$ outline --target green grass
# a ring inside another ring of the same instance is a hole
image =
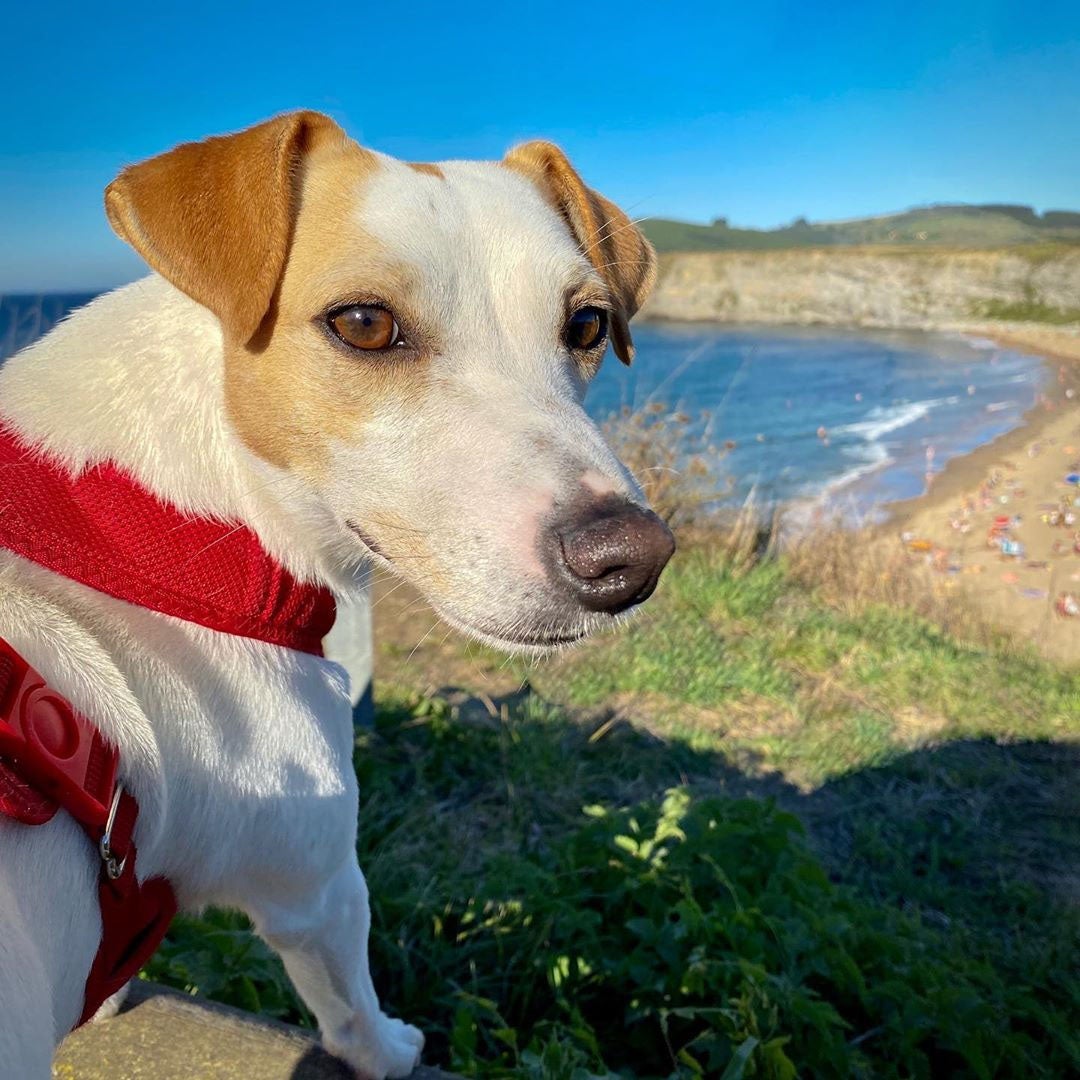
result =
[[[973,303],[973,314],[977,317],[1008,321],[1017,321],[1041,323],[1052,325],[1066,325],[1080,322],[1080,308],[1071,308],[1065,309],[1046,304],[1039,296],[1034,285],[1030,281],[1024,284],[1022,299],[1009,301],[995,299]]]
[[[1080,215],[1066,213],[1040,218],[1025,207],[942,205],[917,208],[894,214],[838,222],[812,223],[801,218],[788,225],[766,230],[733,227],[722,217],[706,226],[662,218],[645,219],[642,230],[659,251],[782,250],[795,248],[862,245],[905,245],[985,248],[1051,244],[1072,246],[1080,242]]]
[[[617,695],[649,694],[654,730],[718,741],[729,755],[743,750],[801,785],[816,785],[857,768],[876,764],[892,750],[963,737],[1050,739],[1079,735],[1080,680],[1002,642],[987,648],[955,639],[930,621],[882,605],[866,604],[853,614],[832,607],[792,583],[777,563],[764,563],[747,574],[734,573],[719,556],[700,551],[684,554],[671,572],[662,597],[637,625],[534,676],[533,683],[546,695],[568,706],[597,706]],[[686,704],[708,710],[704,715],[686,710]]]
[[[721,555],[700,550],[679,555],[647,613],[627,630],[534,670],[521,668],[532,684],[505,701],[417,695],[414,688],[381,686],[377,728],[358,737],[356,764],[362,791],[359,851],[374,903],[373,969],[387,1007],[421,1025],[430,1037],[427,1058],[476,1076],[939,1077],[1061,1077],[1080,1070],[1080,914],[1080,802],[1076,782],[1080,679],[999,642],[968,643],[897,607],[832,605],[771,561],[737,573]],[[211,914],[209,923],[182,922],[150,967],[152,976],[294,1020],[305,1020],[278,965],[235,916]]]
[[[1080,308],[1063,309],[1048,305],[1037,300],[1027,298],[1016,301],[991,300],[978,303],[975,312],[977,316],[996,320],[1033,322],[1057,325],[1080,323]]]

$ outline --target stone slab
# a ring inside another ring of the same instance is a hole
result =
[[[309,1032],[147,983],[135,983],[122,1011],[116,1017],[80,1028],[64,1041],[53,1065],[53,1080],[241,1080],[355,1080],[349,1068],[323,1052]],[[452,1075],[423,1065],[412,1074],[411,1080],[453,1080]]]

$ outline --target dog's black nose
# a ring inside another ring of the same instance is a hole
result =
[[[675,549],[675,541],[667,525],[653,512],[622,500],[607,500],[582,508],[578,507],[572,515],[554,526],[557,548],[554,553],[557,572],[569,586],[575,598],[588,610],[616,614],[647,599],[655,588],[661,573]]]

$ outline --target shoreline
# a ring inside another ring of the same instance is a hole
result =
[[[881,543],[900,547],[904,535],[920,544],[918,553],[905,544],[911,566],[924,568],[945,588],[961,589],[989,619],[1048,656],[1069,665],[1080,664],[1080,617],[1062,618],[1054,607],[1064,592],[1080,598],[1080,554],[1072,546],[1080,541],[1080,486],[1066,484],[1063,477],[1080,465],[1080,335],[1051,333],[1041,326],[1030,333],[1011,326],[1008,331],[974,331],[1005,348],[1040,356],[1058,368],[1042,400],[1027,411],[1016,428],[946,463],[926,493],[885,506],[886,520],[873,528]],[[994,518],[1009,518],[1008,539],[1021,544],[1022,555],[1006,556],[988,542],[988,533]],[[1079,519],[1072,527],[1052,527],[1045,519],[1054,506],[1071,506]]]
[[[1049,658],[1069,666],[1080,665],[1080,616],[1062,617],[1054,608],[1062,594],[1080,595],[1080,534],[1080,485],[1065,484],[1064,475],[1080,471],[1080,325],[976,321],[946,323],[927,320],[921,327],[810,323],[747,323],[709,319],[732,329],[822,329],[851,333],[896,330],[955,335],[986,340],[1001,348],[1039,358],[1047,365],[1047,378],[1036,403],[1026,409],[1014,428],[945,462],[927,490],[909,498],[877,504],[882,518],[865,528],[872,541],[909,564],[913,573],[927,574],[927,588],[962,594],[982,616],[1022,643],[1027,642]],[[995,517],[1009,520],[1007,539],[1021,545],[1022,555],[1005,555],[988,541]],[[1071,527],[1049,525],[1046,519],[1051,510],[1065,506],[1078,518]],[[649,319],[650,323],[671,325],[698,320]]]
[[[886,518],[879,527],[886,530],[902,527],[924,510],[955,500],[976,484],[999,458],[1020,455],[1031,442],[1040,440],[1071,408],[1080,418],[1080,334],[1059,333],[1037,324],[1029,334],[1012,323],[1007,331],[988,326],[952,331],[993,341],[1000,347],[1041,357],[1050,364],[1060,364],[1067,373],[1071,364],[1077,366],[1072,378],[1074,396],[1071,401],[1065,394],[1066,387],[1060,378],[1049,383],[1043,400],[1027,409],[1017,426],[968,452],[951,458],[934,478],[931,488],[918,495],[885,504]]]
[[[1059,366],[1058,378],[1048,380],[1040,401],[1026,408],[1015,427],[946,461],[929,490],[905,498],[884,500],[875,507],[883,516],[869,529],[889,533],[902,526],[923,509],[952,501],[977,484],[998,458],[1020,454],[1031,440],[1040,438],[1070,406],[1080,414],[1080,324],[1051,325],[1047,323],[999,321],[925,321],[920,325],[812,321],[764,322],[727,320],[714,317],[688,318],[655,317],[644,313],[639,323],[660,327],[716,325],[732,331],[793,331],[808,330],[837,331],[848,335],[895,331],[904,333],[950,335],[993,342],[998,347],[1042,359],[1051,375],[1054,364]],[[1074,396],[1071,402],[1065,396],[1065,375],[1072,367],[1076,370],[1071,378]],[[809,504],[818,501],[816,496],[809,499]]]

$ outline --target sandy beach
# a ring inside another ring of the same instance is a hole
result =
[[[921,497],[894,505],[887,529],[889,543],[904,545],[912,565],[926,565],[947,587],[965,591],[992,620],[1053,658],[1071,664],[1080,663],[1080,484],[1066,479],[1080,473],[1080,335],[1076,331],[1012,325],[1006,330],[983,327],[971,329],[1005,347],[1045,355],[1055,374],[1043,400],[1027,413],[1023,425],[968,455],[951,460]],[[1079,606],[1076,614],[1062,614],[1073,609],[1069,597]]]

